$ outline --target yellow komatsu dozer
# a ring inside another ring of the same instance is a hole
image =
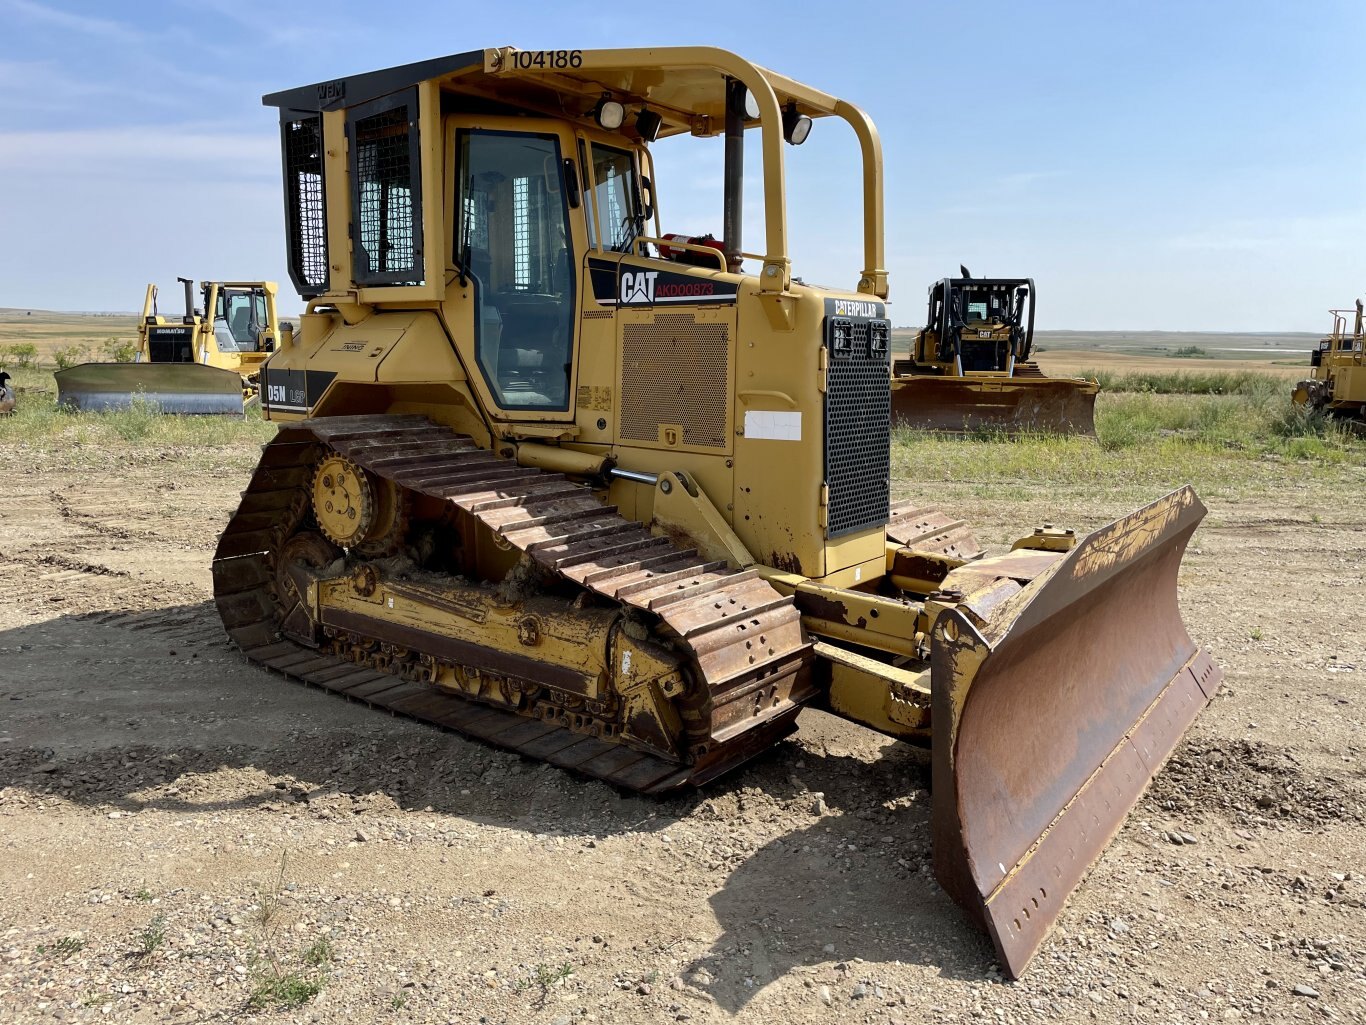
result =
[[[276,310],[276,282],[201,282],[202,307],[195,308],[193,279],[177,278],[184,288],[184,314],[179,317],[162,316],[157,309],[157,285],[148,284],[138,327],[138,347],[132,363],[84,363],[55,373],[60,407],[99,412],[130,408],[135,401],[151,401],[165,413],[243,415],[245,404],[257,394],[260,369],[281,339]]]
[[[962,277],[941,279],[930,288],[925,326],[914,334],[908,356],[893,361],[892,404],[893,425],[961,434],[984,430],[1014,433],[1037,431],[1094,435],[1094,407],[1099,387],[1094,380],[1046,377],[1031,358],[1033,349],[1035,286],[1031,278],[972,278],[965,267],[960,267]]]
[[[253,661],[293,677],[646,795],[705,783],[774,746],[806,707],[825,710],[931,751],[937,878],[990,933],[1011,973],[1021,972],[1074,888],[1216,686],[1220,672],[1182,627],[1175,588],[1183,551],[1205,510],[1186,487],[1081,539],[1059,528],[1027,532],[1009,553],[986,556],[963,524],[934,509],[890,499],[890,326],[883,255],[881,148],[873,123],[858,107],[711,47],[616,50],[476,50],[266,96],[280,112],[289,268],[308,310],[262,371],[263,414],[280,425],[219,543],[213,567],[216,602],[229,635]],[[863,269],[852,291],[817,289],[794,280],[787,253],[784,153],[825,116],[851,127],[862,163]],[[668,136],[720,137],[725,145],[722,242],[663,234],[651,143]],[[760,256],[740,244],[743,132],[760,134],[765,235]]]
[[[1296,404],[1354,421],[1353,426],[1360,430],[1366,421],[1366,332],[1363,328],[1363,302],[1358,298],[1354,311],[1332,309],[1333,329],[1311,354],[1311,378],[1297,382],[1291,396]],[[1354,312],[1353,329],[1347,330],[1348,317]]]

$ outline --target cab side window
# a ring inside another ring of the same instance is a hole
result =
[[[640,208],[639,193],[633,157],[631,152],[595,144],[592,146],[594,183],[593,202],[603,237],[602,248],[622,252],[629,251],[633,240],[643,232],[643,219]]]

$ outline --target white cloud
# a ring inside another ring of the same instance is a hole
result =
[[[185,25],[174,24],[153,33],[121,22],[69,12],[27,0],[0,0],[0,11],[10,10],[33,22],[60,30],[64,34],[76,33],[117,45],[108,56],[117,67],[120,63],[138,68],[136,77],[143,80],[145,88],[132,88],[129,74],[108,74],[108,67],[96,77],[85,79],[80,73],[89,69],[88,62],[68,61],[58,65],[52,61],[0,61],[0,75],[18,89],[22,103],[6,90],[7,100],[17,106],[55,107],[54,100],[80,98],[96,104],[111,93],[136,102],[166,107],[186,104],[186,98],[177,91],[186,90],[237,97],[242,95],[242,83],[222,72],[238,54],[189,31]],[[166,60],[167,53],[194,53],[196,60]],[[158,88],[159,83],[174,85],[179,89]]]
[[[317,46],[324,42],[336,39],[343,34],[343,26],[351,27],[344,13],[334,8],[329,11],[328,20],[304,19],[297,22],[279,18],[280,7],[275,3],[249,4],[242,0],[177,0],[178,5],[194,13],[211,12],[215,16],[232,22],[262,44],[278,48],[298,46]],[[228,58],[232,55],[231,49],[223,48],[218,51]]]
[[[126,43],[141,41],[144,37],[143,33],[124,23],[87,15],[79,14],[27,0],[4,0],[4,6],[30,20],[66,31],[72,31]]]
[[[99,175],[127,167],[196,164],[214,164],[222,178],[277,176],[279,143],[274,133],[242,133],[220,132],[201,126],[181,125],[154,128],[136,127],[85,130],[0,132],[0,171],[25,171],[53,175],[68,173],[84,176]]]
[[[25,240],[23,246],[0,247],[0,305],[58,309],[135,310],[148,280],[162,282],[174,294],[176,274],[216,280],[277,280],[286,294],[284,309],[298,309],[284,267],[285,253],[279,181],[222,181],[207,164],[195,167],[182,166],[165,179],[150,180],[131,173],[115,178],[96,173],[72,187],[30,174],[0,174],[0,185],[10,201],[0,205],[0,237]]]
[[[0,90],[10,111],[22,110],[30,114],[41,112],[73,112],[87,110],[115,96],[125,103],[166,108],[182,107],[184,100],[170,92],[133,88],[129,84],[82,79],[50,60],[13,61],[0,59]]]

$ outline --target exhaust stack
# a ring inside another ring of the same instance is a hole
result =
[[[734,79],[728,79],[726,87],[725,141],[723,183],[723,235],[728,267],[732,272],[738,272],[742,262],[743,183],[744,171],[744,113],[747,91],[744,84]]]
[[[195,312],[193,302],[193,287],[194,283],[192,279],[178,277],[177,280],[184,286],[184,310],[183,323],[188,324],[193,324],[195,319]]]

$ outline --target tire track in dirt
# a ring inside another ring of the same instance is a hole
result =
[[[1348,1020],[1366,1014],[1366,926],[1361,914],[1366,784],[1360,726],[1362,547],[1366,529],[1358,494],[1323,494],[1306,477],[1213,507],[1221,522],[1200,530],[1182,573],[1182,599],[1191,633],[1214,649],[1232,683],[1210,707],[1068,905],[1058,930],[1025,980],[1002,986],[986,945],[932,882],[926,768],[916,752],[814,711],[779,750],[697,795],[651,802],[282,681],[243,662],[222,635],[208,594],[207,551],[242,485],[227,472],[182,484],[183,466],[135,464],[113,453],[104,467],[60,467],[0,504],[0,551],[13,579],[0,600],[0,969],[0,1020],[36,1020],[40,1001],[79,1021],[102,1016],[82,1001],[108,998],[109,1020],[241,1018],[248,983],[233,976],[227,957],[249,966],[249,936],[234,938],[230,916],[249,921],[255,896],[289,854],[289,909],[307,931],[329,936],[343,961],[322,999],[302,1012],[323,1025],[395,1020],[394,994],[412,994],[403,1018],[540,1024],[591,1016],[603,1025],[676,1020],[753,1022],[916,1021]],[[999,542],[1018,535],[1020,504],[1006,497],[968,500]],[[166,921],[167,951],[151,972],[125,956],[154,915]],[[1110,498],[1061,503],[1068,525],[1103,521]],[[65,963],[38,952],[76,930],[89,946]],[[574,971],[542,999],[536,975],[565,963]],[[1042,500],[1027,503],[1025,518],[1044,518]],[[22,612],[51,592],[66,600]]]

